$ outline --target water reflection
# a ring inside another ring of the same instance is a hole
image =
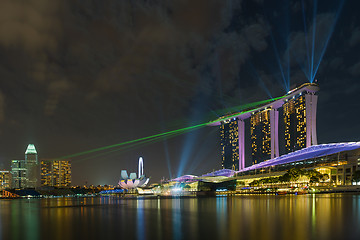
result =
[[[34,239],[39,238],[39,225],[40,225],[38,216],[39,212],[34,202],[27,200],[20,201],[18,200],[0,200],[0,239],[3,239],[3,236],[14,239]],[[29,231],[32,231],[25,235],[25,231]],[[18,230],[21,229],[21,231]]]
[[[158,239],[162,239],[163,234],[162,233],[162,225],[161,208],[161,200],[159,199],[157,199],[157,221],[156,232],[159,234]]]
[[[172,226],[173,238],[174,240],[178,240],[182,239],[182,231],[181,210],[181,206],[180,204],[182,199],[178,198],[176,198],[172,200]]]
[[[218,236],[217,234],[218,239],[227,239],[227,224],[228,226],[227,219],[228,214],[227,209],[227,197],[217,197],[216,200],[216,210],[217,218],[216,216],[217,223],[218,229],[219,227]]]
[[[198,230],[199,221],[198,216],[198,203],[197,199],[193,198],[192,198],[186,203],[188,203],[189,215],[189,222],[188,220],[189,228],[189,235],[191,239],[199,239]]]
[[[201,198],[151,199],[125,199],[109,197],[93,198],[76,198],[0,200],[0,239],[113,239],[124,238],[144,240],[149,239],[291,239],[360,239],[360,195],[342,194],[325,194],[323,195],[281,196],[268,196],[252,195],[231,197]]]
[[[145,238],[145,233],[144,214],[144,200],[142,199],[138,200],[137,201],[137,222],[136,226],[137,228],[137,239],[142,240],[146,239]]]

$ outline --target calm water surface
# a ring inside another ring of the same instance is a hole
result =
[[[360,195],[348,194],[327,194],[321,195],[280,196],[252,195],[229,197],[166,199],[127,199],[103,197],[89,198],[26,199],[6,200],[0,200],[0,239],[137,239],[143,240],[148,239],[302,239],[360,239]]]

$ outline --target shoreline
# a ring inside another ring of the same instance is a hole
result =
[[[305,195],[310,194],[345,193],[360,193],[360,185],[348,185],[344,186],[314,186],[305,188],[297,187],[273,188],[275,187],[256,187],[239,189],[232,191],[223,190],[219,191],[184,191],[173,193],[169,192],[163,193],[153,193],[143,194],[134,192],[130,193],[96,193],[78,194],[74,195],[70,194],[56,195],[26,195],[0,196],[0,199],[26,199],[45,198],[49,199],[54,198],[67,198],[65,197],[74,198],[101,197],[117,197],[126,199],[127,198],[174,198],[179,197],[186,198],[227,196],[248,195]]]

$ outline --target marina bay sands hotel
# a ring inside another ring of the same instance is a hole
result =
[[[245,168],[245,129],[249,129],[250,133],[252,165],[260,163],[280,156],[279,137],[284,144],[281,149],[284,154],[296,151],[313,145],[317,145],[316,122],[317,102],[318,96],[316,95],[319,89],[317,83],[306,83],[292,90],[282,97],[263,105],[240,112],[224,116],[208,124],[220,127],[222,166],[223,169],[231,169],[237,171],[241,170]],[[279,127],[282,124],[281,132]]]

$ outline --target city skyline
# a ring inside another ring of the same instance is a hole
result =
[[[356,94],[359,90],[360,63],[353,53],[360,49],[360,20],[354,9],[360,4],[347,2],[340,8],[340,1],[319,2],[314,25],[312,1],[304,1],[304,19],[301,1],[292,1],[285,7],[281,1],[270,3],[258,1],[198,1],[194,3],[190,1],[166,3],[143,1],[138,1],[132,7],[128,1],[112,1],[113,7],[98,4],[55,1],[40,6],[34,1],[29,1],[20,14],[9,0],[0,11],[7,19],[7,27],[18,26],[13,33],[0,28],[0,65],[0,169],[10,169],[10,160],[23,158],[23,151],[29,143],[34,143],[41,158],[57,158],[75,153],[173,130],[212,120],[222,115],[218,111],[283,95],[294,85],[312,81],[315,74],[321,89],[318,105],[317,133],[319,143],[359,141],[360,125],[356,117],[358,103]],[[72,159],[73,184],[117,184],[121,169],[132,169],[139,156],[143,156],[147,163],[147,172],[153,181],[180,176],[189,173],[199,174],[221,168],[220,133],[218,129],[207,127],[149,145],[139,146],[99,156],[91,155]],[[313,46],[314,60],[308,62],[305,35],[316,32],[315,42],[308,45],[309,49]],[[283,7],[290,16],[286,19]],[[250,158],[247,151],[247,167]]]
[[[358,94],[360,90],[360,27],[359,1],[329,0],[119,0],[93,1],[69,0],[1,0],[0,15],[0,239],[113,239],[124,238],[141,240],[154,239],[266,239],[270,240],[287,239],[360,239],[360,130]]]
[[[305,83],[289,91],[286,95],[261,103],[254,103],[252,108],[245,108],[245,111],[236,112],[223,116],[206,124],[209,126],[220,126],[221,166],[222,169],[228,169],[238,171],[252,166],[244,165],[244,161],[238,157],[245,154],[245,144],[248,140],[251,144],[251,165],[256,165],[259,163],[279,157],[279,134],[284,145],[280,147],[284,158],[286,154],[317,144],[316,121],[316,112],[318,97],[315,93],[320,90],[317,84],[313,84]],[[16,180],[12,183],[15,188],[33,188],[39,185],[35,183],[41,181],[41,186],[71,187],[71,163],[63,157],[56,159],[41,159],[39,163],[37,153],[34,144],[29,144],[25,152],[25,160],[12,160],[12,174],[15,174],[14,169],[20,167],[22,162],[25,172],[26,184],[16,184]],[[103,149],[112,148],[112,146],[104,147],[70,155],[76,157]],[[250,139],[245,139],[244,135],[246,127],[245,121],[248,118],[250,122]],[[284,122],[284,132],[279,132],[279,110],[281,113],[281,118]],[[130,142],[143,141],[154,137],[149,136],[143,139],[136,139]],[[156,135],[172,136],[168,133],[161,133]],[[19,162],[19,166],[13,166],[14,162]],[[196,126],[190,126],[189,129],[193,128],[196,129]],[[38,179],[34,178],[35,175],[39,175]],[[121,173],[121,178],[123,178],[123,169]],[[40,174],[33,174],[40,171]],[[173,131],[182,131],[180,129]]]

